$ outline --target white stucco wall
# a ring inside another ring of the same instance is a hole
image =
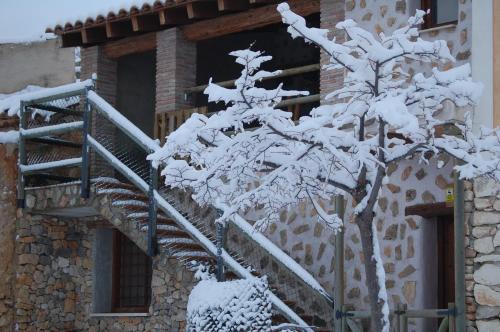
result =
[[[74,48],[60,48],[58,39],[53,39],[42,42],[37,42],[26,44],[0,44],[0,93],[6,94],[14,92],[22,89],[28,85],[36,85],[44,87],[51,87],[74,82],[75,78],[75,59]]]
[[[482,96],[478,105],[475,109],[474,124],[474,128],[477,132],[480,126],[484,126],[491,127],[493,122],[493,0],[483,0],[479,1],[473,1],[472,6],[472,72],[473,79],[482,82],[484,86]]]

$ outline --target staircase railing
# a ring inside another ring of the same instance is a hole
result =
[[[24,207],[26,178],[30,175],[62,168],[70,169],[73,177],[60,177],[67,180],[76,179],[81,181],[81,192],[83,197],[88,197],[90,193],[91,179],[93,174],[115,176],[117,172],[148,197],[148,243],[148,253],[153,256],[156,252],[156,225],[157,209],[161,210],[174,220],[178,226],[186,232],[210,254],[214,257],[220,256],[225,265],[240,278],[255,278],[251,271],[223,248],[219,247],[194,225],[167,200],[163,190],[158,190],[158,169],[144,158],[136,162],[130,160],[125,149],[119,150],[124,144],[121,140],[117,142],[107,139],[111,136],[116,136],[116,130],[120,131],[122,136],[134,142],[140,149],[143,155],[149,154],[159,147],[159,143],[146,135],[102,98],[93,91],[93,82],[89,80],[57,88],[53,90],[23,98],[21,102],[20,119],[19,171],[18,205]],[[32,149],[27,153],[27,142],[34,139],[40,139],[46,141],[63,142],[80,148],[76,153],[74,146],[71,154],[58,153],[49,160],[34,158],[28,160],[27,156],[36,155],[36,149]],[[299,315],[273,293],[271,299],[276,310],[293,323],[302,326],[308,325]],[[51,114],[62,114],[64,119],[60,123],[52,121],[38,123],[35,127],[27,117],[35,110],[50,110]],[[115,128],[104,127],[95,117],[100,117],[112,123]],[[322,289],[319,284],[314,285],[312,277],[307,274],[308,285]],[[274,255],[282,251],[274,247],[269,254]],[[78,107],[67,108],[68,103]],[[84,105],[84,111],[77,110]],[[90,164],[91,157],[96,159]],[[94,129],[91,123],[97,124]],[[299,276],[303,279],[306,274]],[[48,174],[49,178],[55,174]],[[100,165],[98,161],[105,162]]]

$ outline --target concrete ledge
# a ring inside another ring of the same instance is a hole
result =
[[[149,313],[91,313],[89,316],[93,318],[98,317],[148,317],[152,315]]]

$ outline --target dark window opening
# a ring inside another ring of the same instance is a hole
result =
[[[120,232],[115,229],[113,240],[113,269],[112,312],[148,312],[151,296],[151,282],[152,268],[151,259],[138,247],[130,240]]]
[[[261,69],[270,71],[290,69],[320,63],[320,51],[317,47],[306,43],[300,38],[292,39],[283,24],[279,23],[253,30],[245,31],[208,40],[202,41],[197,44],[197,85],[206,85],[211,77],[214,82],[219,82],[236,79],[241,75],[242,66],[234,62],[235,58],[228,54],[232,51],[246,49],[253,44],[252,49],[263,51],[266,55],[270,55],[274,58],[264,64]],[[276,88],[279,83],[283,81],[283,88],[290,90],[307,90],[312,95],[319,94],[319,70],[265,81],[261,82],[258,86],[269,89]],[[208,103],[207,96],[201,92],[191,96],[196,107],[208,106],[208,113],[216,112],[226,107],[223,103]],[[289,111],[294,113],[294,118],[303,115],[307,115],[313,107],[319,106],[319,101],[307,104],[295,105],[285,108]],[[308,26],[319,27],[320,19],[319,13],[306,17]]]
[[[453,24],[457,23],[458,19],[458,0],[422,0],[421,5],[421,9],[425,11],[430,10],[430,14],[426,15],[422,28],[426,29],[440,26],[449,24]]]

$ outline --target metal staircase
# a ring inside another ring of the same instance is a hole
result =
[[[332,331],[334,317],[333,300],[311,275],[292,259],[259,233],[252,233],[254,228],[238,215],[226,229],[222,229],[213,222],[219,213],[212,207],[201,208],[191,199],[189,194],[166,187],[159,178],[159,169],[146,160],[146,156],[159,147],[159,143],[146,135],[92,90],[93,82],[89,80],[22,97],[20,116],[18,204],[23,208],[25,187],[76,180],[80,180],[82,197],[88,198],[91,193],[107,196],[113,208],[119,212],[133,229],[143,232],[147,242],[148,255],[165,254],[176,258],[190,268],[198,264],[205,264],[225,278],[251,278],[264,275],[268,277],[273,292],[272,302],[277,314],[274,320],[304,326],[316,326],[305,330]],[[50,122],[45,112],[43,120],[36,116],[40,110],[49,111]]]

